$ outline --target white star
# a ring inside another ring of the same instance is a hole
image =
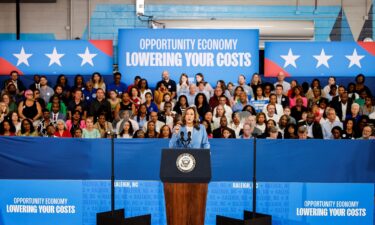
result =
[[[78,54],[78,56],[82,58],[82,61],[81,66],[86,65],[84,64],[88,63],[92,66],[94,66],[93,61],[92,59],[98,54],[90,54],[88,47],[86,47],[85,53],[81,54]]]
[[[324,49],[322,49],[320,55],[313,55],[314,58],[318,60],[316,67],[317,68],[321,66],[322,65],[327,66],[325,67],[329,68],[328,60],[334,56],[330,55],[326,55]]]
[[[292,65],[293,67],[297,68],[296,63],[295,61],[301,56],[299,55],[293,55],[291,48],[290,50],[289,48],[288,55],[280,55],[280,57],[282,57],[285,61],[284,68],[288,66],[288,65]]]
[[[354,65],[357,65],[360,69],[361,67],[360,60],[366,56],[362,55],[358,55],[357,52],[357,51],[355,48],[352,55],[346,55],[345,57],[350,60],[350,64],[349,64],[348,68],[350,68]]]
[[[18,66],[23,63],[28,66],[29,66],[28,59],[28,58],[32,56],[34,54],[26,54],[22,45],[21,52],[18,54],[12,54],[18,59],[17,63],[17,67]]]
[[[57,47],[54,47],[53,52],[50,54],[44,54],[49,58],[50,58],[49,66],[51,66],[51,65],[56,63],[57,65],[61,66],[61,64],[60,59],[66,54],[58,54],[56,48]]]

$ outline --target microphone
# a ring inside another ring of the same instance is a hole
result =
[[[182,130],[180,133],[180,139],[183,140],[184,140],[184,132]]]
[[[186,140],[191,141],[191,131],[188,131],[188,132],[187,136],[188,134],[188,139]]]

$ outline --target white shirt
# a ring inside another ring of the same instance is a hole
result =
[[[347,111],[346,113],[347,109],[347,103],[345,104],[341,103],[342,114],[342,118],[341,118],[343,122],[345,120],[346,118]]]

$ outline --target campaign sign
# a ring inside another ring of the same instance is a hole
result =
[[[75,75],[79,74],[84,75],[90,75],[95,72],[99,72],[103,75],[112,75],[113,67],[113,48],[112,41],[108,40],[93,40],[89,41],[77,40],[61,41],[0,41],[0,75],[9,75],[11,71],[17,71],[21,74],[26,75],[42,74],[43,75]]]
[[[237,79],[238,75],[242,74],[250,76],[259,70],[258,41],[258,30],[233,30],[207,29],[157,29],[153,30],[149,29],[121,29],[119,32],[118,50],[119,64],[119,70],[125,75],[122,80],[126,83],[133,83],[134,76],[138,75],[148,80],[150,86],[154,86],[161,79],[161,75],[164,70],[169,71],[171,78],[177,82],[182,73],[186,73],[189,77],[193,78],[196,73],[202,73],[206,81],[215,84],[217,80],[233,81]]]
[[[285,76],[297,77],[314,77],[325,76],[352,77],[361,73],[367,76],[375,76],[375,43],[369,42],[266,42],[265,49],[264,73],[266,77],[271,77],[275,76],[280,72],[284,72]]]

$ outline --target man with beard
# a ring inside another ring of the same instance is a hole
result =
[[[299,128],[301,126],[305,126],[307,129],[307,137],[317,139],[323,139],[323,134],[321,125],[317,122],[315,121],[315,117],[313,113],[308,111],[306,121],[304,121],[298,124]]]

